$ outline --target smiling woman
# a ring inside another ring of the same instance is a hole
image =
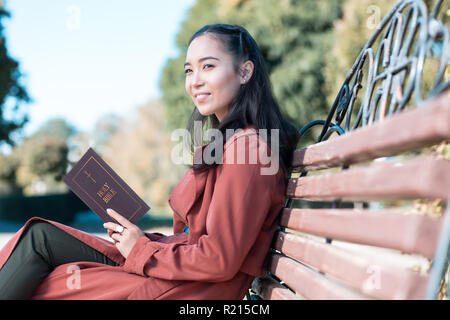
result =
[[[288,170],[292,164],[292,158],[299,136],[295,128],[283,117],[271,91],[271,87],[261,54],[256,43],[246,30],[238,25],[206,25],[192,36],[185,60],[186,90],[196,105],[191,120],[212,120],[221,133],[217,139],[224,152],[223,161],[193,163],[167,199],[173,211],[173,235],[168,236],[158,233],[146,233],[115,211],[108,212],[117,222],[104,224],[113,243],[56,222],[37,218],[30,219],[0,252],[0,298],[72,299],[242,299],[255,277],[265,275],[265,259],[277,227],[277,218],[284,204]],[[261,160],[236,162],[232,150],[236,150],[245,155],[276,154],[281,165],[269,173],[262,170],[272,165]],[[77,286],[72,285],[75,276]]]

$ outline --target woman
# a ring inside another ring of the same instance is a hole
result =
[[[194,159],[223,152],[223,156],[216,162],[196,161],[173,190],[168,201],[174,212],[173,235],[167,236],[157,233],[145,233],[116,212],[110,210],[109,214],[119,223],[104,223],[113,241],[108,241],[58,223],[38,218],[30,219],[0,252],[0,298],[7,299],[242,299],[255,277],[264,275],[264,263],[276,226],[277,217],[283,205],[287,174],[298,139],[297,130],[284,119],[272,94],[269,79],[258,46],[243,26],[217,24],[205,26],[195,33],[190,40],[185,62],[186,90],[196,105],[187,127],[192,133],[195,121],[208,122],[220,134],[214,137],[215,149],[211,153],[206,152],[212,142],[194,150]],[[239,151],[244,151],[246,157],[257,154],[279,155],[270,159],[279,162],[279,169],[262,175],[262,171],[274,163],[238,161]],[[261,129],[267,129],[268,137],[259,134]]]

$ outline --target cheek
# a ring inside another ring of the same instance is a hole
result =
[[[190,92],[190,88],[188,80],[188,78],[186,78],[185,81],[185,89],[188,94],[192,93]]]
[[[236,95],[240,87],[240,83],[235,74],[234,73],[230,73],[225,75],[219,79],[215,83],[215,87],[220,93],[221,91],[221,96],[224,98],[229,98],[226,100],[232,100]]]

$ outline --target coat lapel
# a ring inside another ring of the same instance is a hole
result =
[[[174,219],[174,226],[175,228],[180,221],[182,226],[182,231],[187,221],[187,215],[197,200],[202,195],[207,179],[208,171],[194,174],[194,171],[191,167],[175,187],[172,192],[168,200],[170,206],[178,219]],[[200,152],[207,145],[205,145],[196,149],[195,153]]]

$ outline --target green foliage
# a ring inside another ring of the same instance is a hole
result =
[[[323,70],[326,55],[330,47],[333,23],[341,14],[341,1],[316,1],[312,0],[304,1],[278,1],[266,0],[264,1],[245,1],[239,6],[234,7],[230,12],[230,16],[238,23],[242,23],[254,37],[260,47],[265,59],[271,79],[274,93],[284,113],[295,123],[298,128],[315,119],[322,118],[329,106],[325,103],[324,80],[324,74]]]
[[[206,24],[216,23],[220,18],[220,1],[214,0],[197,0],[196,4],[189,10],[188,15],[186,20],[182,22],[180,30],[176,37],[176,43],[178,48],[183,49],[187,48],[189,40],[195,31],[196,31]],[[179,69],[184,77],[183,68],[183,63]]]
[[[28,139],[38,139],[42,138],[51,137],[59,138],[65,141],[70,137],[77,133],[77,129],[72,125],[68,123],[65,119],[59,118],[54,118],[49,120],[40,127],[36,132],[31,135]]]
[[[30,145],[30,149],[26,160],[30,170],[34,175],[41,176],[49,174],[53,176],[56,181],[61,181],[65,173],[67,165],[67,157],[68,149],[64,140],[58,138],[49,137],[41,139]]]
[[[0,194],[13,193],[21,193],[21,188],[17,185],[16,180],[16,171],[20,165],[20,161],[17,157],[4,155],[0,153]]]
[[[29,137],[24,145],[24,152],[23,163],[28,167],[31,174],[38,176],[50,175],[57,181],[61,181],[67,167],[67,157],[68,151],[67,140],[78,131],[63,119],[55,118],[48,121],[37,130],[34,134]]]
[[[396,0],[345,0],[342,7],[343,14],[341,18],[335,21],[333,33],[332,48],[327,57],[324,72],[328,105],[331,107],[347,75],[354,63],[360,52],[371,36],[376,31],[376,27],[391,10],[398,1]],[[429,92],[438,68],[438,61],[429,58],[425,63],[422,82],[424,95]],[[449,8],[449,3],[444,1],[438,18],[445,22],[446,20],[446,13]],[[432,11],[436,2],[435,0],[425,0],[424,2],[428,9],[428,15]],[[378,48],[379,40],[371,47],[376,51]],[[361,97],[365,88],[358,94]],[[368,69],[364,69],[365,77]]]
[[[227,1],[199,0],[192,8],[177,37],[177,45],[180,50],[179,56],[168,60],[163,70],[160,82],[160,86],[163,93],[163,101],[166,106],[166,119],[170,129],[185,127],[194,106],[184,89],[184,80],[183,65],[188,41],[191,35],[205,24],[218,22],[242,25],[250,32],[257,42],[265,59],[272,83],[274,93],[284,114],[299,128],[312,120],[323,117],[328,110],[324,88],[324,75],[325,57],[330,48],[333,23],[340,15],[341,0],[305,0],[301,1],[287,0],[257,0]]]
[[[66,172],[68,164],[67,158],[68,152],[67,140],[77,132],[74,128],[64,120],[60,119],[51,119],[29,137],[20,145],[15,147],[10,155],[0,155],[0,183],[7,186],[5,190],[0,190],[0,193],[14,193],[19,194],[23,192],[28,195],[39,193],[34,185],[36,183],[44,183],[46,192],[59,192],[63,190],[61,181]]]
[[[22,102],[28,102],[31,100],[26,90],[19,82],[21,75],[19,71],[19,63],[9,56],[6,47],[6,40],[3,31],[2,19],[11,15],[0,5],[0,142],[4,141],[10,145],[14,145],[14,143],[10,136],[12,132],[23,127],[28,120],[28,116],[24,115],[15,119],[5,119],[6,102],[8,101],[8,107],[10,102],[14,103],[13,111],[16,115],[19,107]]]
[[[17,168],[19,164],[17,160],[7,156],[0,153],[0,180],[11,181],[15,178],[14,173]]]
[[[394,0],[372,1],[374,0],[346,0],[343,5],[343,14],[342,18],[336,21],[333,33],[332,49],[327,56],[325,69],[325,73],[327,96],[327,103],[331,106],[335,99],[347,75],[359,54],[361,50],[367,42],[378,24],[394,5],[398,1]]]

